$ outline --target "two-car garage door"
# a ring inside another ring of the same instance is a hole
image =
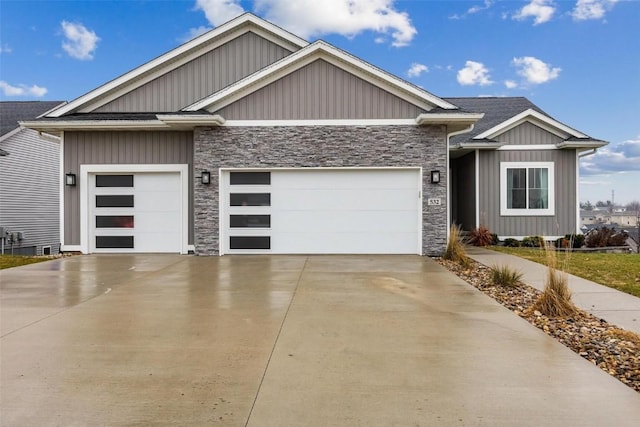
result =
[[[288,253],[327,254],[331,253],[374,254],[419,254],[421,250],[421,178],[419,169],[309,169],[277,170],[225,170],[222,175],[221,214],[221,253]]]

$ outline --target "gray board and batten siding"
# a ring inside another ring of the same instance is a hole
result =
[[[231,104],[215,112],[228,120],[319,120],[342,119],[413,119],[426,111],[322,59],[317,59],[311,63]]]
[[[172,112],[177,111],[222,89],[287,56],[292,52],[250,31],[230,41],[175,69],[94,110],[94,112]]]
[[[28,129],[24,129],[2,141],[2,149],[9,154],[0,157],[0,226],[11,232],[23,232],[23,239],[12,246],[11,243],[5,242],[5,253],[21,254],[26,255],[42,255],[43,247],[50,246],[52,255],[59,252],[60,236],[59,229],[60,221],[59,212],[60,156],[58,143],[40,138],[38,132]]]
[[[189,164],[189,205],[193,207],[193,131],[119,131],[97,132],[77,132],[69,131],[64,133],[64,171],[79,174],[81,165],[86,164]],[[79,186],[70,187],[65,185],[64,192],[65,220],[64,239],[65,245],[80,245],[80,191]],[[189,219],[189,244],[193,244],[193,212],[190,208]]]
[[[480,209],[479,216],[481,225],[485,225],[493,232],[501,236],[522,236],[539,235],[552,236],[563,235],[576,232],[576,172],[576,150],[513,150],[511,151],[480,151],[479,156],[480,168]],[[555,178],[555,216],[500,216],[500,162],[554,162]]]
[[[529,122],[525,122],[501,134],[494,138],[496,141],[513,145],[537,145],[556,144],[562,142],[563,138],[553,134]]]

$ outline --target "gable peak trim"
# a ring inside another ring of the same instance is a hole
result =
[[[472,139],[493,139],[502,134],[526,122],[528,122],[564,139],[570,136],[577,138],[589,138],[588,136],[540,112],[530,108],[491,128],[476,136]]]

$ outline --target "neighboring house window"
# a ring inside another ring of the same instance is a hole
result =
[[[516,216],[520,215],[533,216],[555,215],[554,202],[554,162],[500,162],[500,198],[501,216]]]

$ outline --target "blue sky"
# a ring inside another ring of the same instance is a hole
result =
[[[616,0],[549,0],[479,1],[389,0],[124,0],[44,1],[2,0],[0,7],[0,100],[71,100],[177,46],[195,35],[212,28],[245,11],[251,11],[309,40],[323,39],[385,70],[410,81],[439,96],[526,96],[553,117],[589,135],[612,142],[609,146],[581,161],[581,201],[609,200],[614,189],[616,202],[627,203],[640,197],[640,110],[640,2]]]

